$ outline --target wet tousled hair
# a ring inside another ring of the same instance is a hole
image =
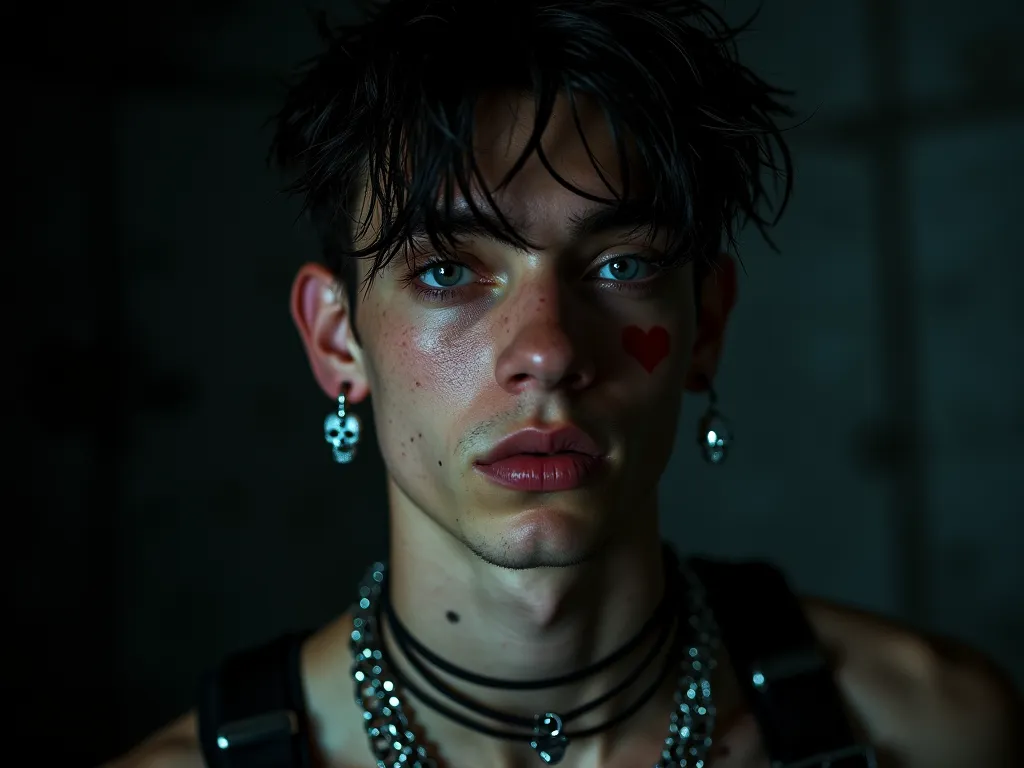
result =
[[[732,28],[708,4],[694,0],[395,0],[368,3],[363,23],[331,28],[322,15],[318,23],[327,50],[304,65],[277,115],[270,160],[297,175],[289,190],[303,196],[303,207],[321,236],[326,264],[347,287],[354,304],[355,258],[374,259],[363,285],[367,290],[381,270],[409,244],[412,231],[425,230],[433,247],[448,255],[458,246],[437,203],[461,195],[476,213],[471,190],[477,190],[501,224],[498,234],[530,248],[531,244],[504,218],[491,197],[535,154],[557,181],[583,197],[616,205],[624,201],[649,207],[651,228],[676,232],[666,259],[666,267],[695,261],[698,271],[710,264],[723,245],[735,251],[737,229],[752,221],[774,249],[766,230],[778,220],[791,194],[793,164],[776,118],[793,114],[779,99],[789,93],[770,86],[738,62],[734,39],[748,24]],[[593,100],[604,113],[618,148],[624,186],[601,199],[589,195],[556,174],[539,143],[559,94],[567,96],[572,109],[581,96]],[[499,89],[531,94],[536,112],[533,134],[503,183],[488,190],[471,147],[478,98]],[[368,220],[358,222],[356,207],[368,183],[371,205],[381,214],[371,242],[358,249],[353,244],[370,232]],[[770,197],[765,175],[782,191],[781,201]],[[630,168],[627,146],[631,145],[642,168]]]

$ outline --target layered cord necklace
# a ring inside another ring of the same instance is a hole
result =
[[[680,568],[673,553],[666,549],[667,576],[664,596],[654,613],[625,645],[593,665],[555,678],[526,681],[508,681],[476,675],[458,667],[421,645],[400,620],[389,599],[385,564],[375,562],[362,582],[351,635],[356,700],[363,712],[364,723],[378,768],[437,768],[437,763],[415,732],[402,703],[407,692],[429,707],[461,725],[494,738],[527,742],[545,764],[558,764],[573,740],[594,735],[625,721],[652,697],[666,676],[678,668],[678,682],[663,749],[653,768],[704,768],[716,716],[709,683],[719,644],[717,629],[698,579],[686,568]],[[625,679],[594,700],[566,713],[546,712],[527,718],[487,708],[451,688],[426,666],[425,661],[455,677],[477,685],[504,690],[543,690],[585,679],[619,661],[635,649],[657,629],[657,641]],[[625,709],[593,728],[567,732],[564,725],[600,706],[632,685],[673,636],[665,664],[654,681]],[[425,681],[444,696],[476,714],[520,729],[515,731],[492,728],[454,710],[409,680],[408,676],[386,658],[381,628],[385,616],[397,646]]]

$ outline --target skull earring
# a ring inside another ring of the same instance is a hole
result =
[[[734,437],[729,423],[719,412],[716,407],[717,399],[716,394],[709,381],[708,386],[709,403],[707,409],[699,421],[697,439],[703,458],[710,464],[719,465],[723,463],[732,444]]]
[[[352,387],[348,382],[344,382],[338,397],[337,412],[329,414],[325,419],[324,428],[326,442],[332,446],[334,460],[338,463],[345,464],[349,463],[354,459],[360,436],[361,423],[357,415],[347,413],[347,394]]]

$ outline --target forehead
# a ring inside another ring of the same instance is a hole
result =
[[[537,146],[531,147],[537,123],[537,101],[530,93],[519,91],[491,91],[480,98],[475,105],[472,147],[476,175],[467,172],[465,189],[452,177],[435,179],[434,202],[426,205],[441,214],[432,225],[460,236],[471,236],[481,231],[479,220],[485,218],[495,225],[494,206],[519,235],[542,250],[567,246],[586,232],[626,229],[640,231],[652,224],[653,214],[646,200],[649,185],[634,144],[627,132],[617,136],[601,107],[589,97],[559,94],[552,107]],[[363,183],[359,219],[367,225],[356,232],[356,246],[367,246],[385,231],[382,206],[392,202],[391,222],[400,214],[397,202],[372,197],[371,184]],[[413,241],[428,240],[423,208],[417,207],[406,221],[405,234]],[[466,202],[467,190],[482,217],[472,212]],[[445,196],[450,196],[451,209],[445,208]],[[495,206],[486,201],[488,192]],[[617,210],[618,215],[601,216]],[[628,205],[612,205],[621,200]],[[414,167],[411,181],[416,184]]]
[[[539,151],[530,151],[529,143],[535,130],[537,101],[530,93],[499,91],[483,96],[476,106],[476,122],[473,150],[483,181],[491,191],[502,212],[536,236],[546,229],[559,226],[602,204],[589,198],[610,201],[624,194],[628,173],[629,195],[632,199],[644,191],[644,178],[632,142],[625,136],[621,142],[626,164],[624,169],[617,137],[599,104],[586,96],[559,94],[540,140]],[[499,185],[528,150],[524,165],[504,187]],[[557,176],[578,190],[567,189]]]

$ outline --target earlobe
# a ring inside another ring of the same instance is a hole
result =
[[[293,283],[290,298],[290,312],[307,354],[314,377],[326,395],[333,399],[337,397],[344,381],[350,385],[349,402],[357,403],[369,396],[369,389],[361,358],[361,352],[352,333],[350,316],[346,294],[330,272],[320,264],[307,264],[300,269]]]

